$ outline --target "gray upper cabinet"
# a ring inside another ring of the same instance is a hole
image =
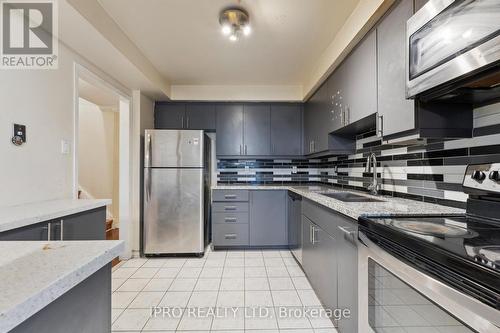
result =
[[[287,209],[286,210],[287,196],[287,191],[279,190],[262,190],[260,191],[250,191],[250,206],[249,210],[250,218],[250,246],[284,246],[288,245]]]
[[[271,105],[271,153],[274,155],[301,155],[302,135],[302,119],[301,106],[298,104],[285,104],[281,105]]]
[[[160,129],[190,129],[211,130],[215,130],[216,125],[215,116],[215,105],[211,103],[157,103],[155,106],[155,128]]]
[[[244,118],[243,145],[244,155],[270,155],[270,150],[271,132],[270,123],[271,117],[269,104],[244,104]]]
[[[211,130],[215,130],[216,128],[215,105],[210,103],[186,103],[186,115],[185,128],[188,129]]]
[[[330,128],[330,132],[335,131],[345,126],[345,101],[344,90],[342,86],[345,80],[345,66],[340,65],[334,72],[327,80],[327,87],[328,107],[330,122],[329,121]]]
[[[221,104],[216,106],[216,131],[217,133],[216,148],[217,155],[243,155],[243,104]]]
[[[309,154],[316,153],[328,150],[328,134],[330,131],[330,123],[329,100],[327,88],[327,84],[323,84],[311,97],[305,104],[304,123],[304,131],[305,135],[304,146],[304,153]]]
[[[345,97],[345,121],[348,125],[377,112],[377,67],[376,52],[377,48],[376,41],[376,33],[374,29],[361,41],[351,53],[342,65],[346,67],[344,69],[346,75],[343,75],[343,90]]]
[[[185,115],[185,103],[159,103],[155,105],[155,129],[181,129],[184,127]]]
[[[404,0],[398,2],[383,19],[377,28],[377,41],[378,45],[377,50],[378,74],[378,113],[382,122],[382,129],[384,136],[415,129],[415,105],[414,100],[407,100],[405,97],[405,89],[406,85],[405,76],[406,71],[405,67],[406,25],[407,20],[412,16],[413,10],[413,2],[410,0]]]

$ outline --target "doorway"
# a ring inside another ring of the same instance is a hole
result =
[[[124,240],[126,249],[121,257],[125,259],[130,257],[129,225],[131,213],[130,194],[131,184],[130,169],[130,134],[131,126],[130,97],[85,68],[75,64],[75,119],[74,156],[74,197],[80,199],[111,199],[111,203],[107,206],[106,223],[106,239],[117,239]]]

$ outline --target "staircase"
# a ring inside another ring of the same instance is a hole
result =
[[[106,239],[107,240],[119,240],[119,228],[113,228],[113,219],[111,215],[107,213],[107,217],[105,221]],[[78,190],[78,199],[84,198],[88,198],[90,199],[93,197],[85,191],[81,190]],[[120,262],[119,258],[118,257],[112,260],[112,266],[114,266]]]
[[[119,240],[119,228],[113,228],[113,219],[109,218],[107,218],[105,224],[106,222],[106,240]],[[119,258],[118,257],[112,260],[112,266],[114,266],[120,262]]]

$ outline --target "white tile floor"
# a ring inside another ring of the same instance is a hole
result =
[[[190,332],[223,332],[228,333],[250,331],[257,333],[332,333],[337,332],[328,318],[314,318],[308,314],[303,316],[304,308],[322,309],[319,300],[312,289],[307,279],[289,251],[270,250],[228,251],[212,251],[208,250],[204,258],[133,259],[123,262],[113,270],[112,289],[112,332],[171,332],[175,331]],[[299,309],[298,315],[285,315],[283,311]],[[152,315],[154,310],[169,311],[167,315]],[[253,311],[262,311],[260,314]]]

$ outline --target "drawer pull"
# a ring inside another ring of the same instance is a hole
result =
[[[236,239],[237,237],[237,235],[235,234],[225,234],[225,239]]]
[[[227,217],[223,220],[225,220],[225,222],[233,222],[231,223],[237,222],[237,218],[231,217]]]
[[[228,194],[224,195],[224,198],[227,199],[236,199],[237,197],[237,195],[233,194]]]
[[[231,210],[235,210],[237,209],[236,206],[224,206],[224,210],[229,211],[229,210],[233,211]]]
[[[343,232],[344,239],[350,242],[355,245],[357,245],[356,241],[357,235],[357,231],[355,230],[350,230],[347,228],[340,226],[337,227]]]

